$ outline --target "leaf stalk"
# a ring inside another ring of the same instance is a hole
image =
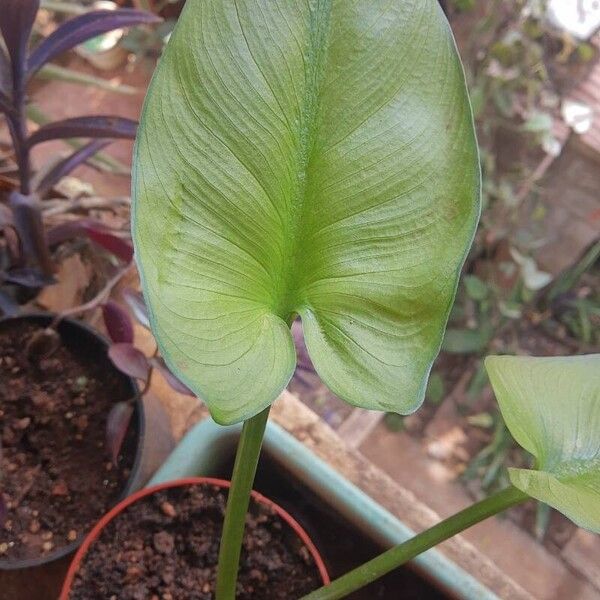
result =
[[[237,577],[245,524],[245,519],[249,504],[250,494],[254,480],[270,407],[268,407],[260,413],[244,422],[239,442],[232,476],[223,528],[219,553],[216,589],[216,600],[235,600]]]
[[[474,504],[413,537],[405,542],[385,552],[334,581],[329,585],[321,588],[305,596],[302,600],[335,600],[340,599],[374,581],[438,544],[487,518],[505,510],[528,499],[527,495],[513,486],[509,487]]]

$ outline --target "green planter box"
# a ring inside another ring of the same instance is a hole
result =
[[[275,422],[269,422],[264,440],[263,453],[283,468],[366,536],[384,548],[403,542],[413,535],[410,528],[341,475]],[[190,476],[217,476],[222,474],[223,465],[234,456],[237,440],[241,430],[240,426],[221,427],[209,419],[205,419],[190,430],[150,481],[149,485]],[[423,577],[453,597],[468,600],[491,600],[499,597],[472,576],[437,550],[430,550],[414,560],[414,566]]]

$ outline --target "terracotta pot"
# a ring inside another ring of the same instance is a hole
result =
[[[223,488],[230,488],[230,482],[225,480],[206,477],[190,477],[160,484],[146,488],[135,493],[118,504],[101,519],[88,535],[76,554],[69,568],[59,600],[69,600],[70,591],[76,573],[89,548],[98,537],[106,526],[129,506],[139,500],[165,489],[191,485],[206,484]],[[330,580],[323,560],[309,536],[295,519],[281,507],[256,491],[252,491],[252,498],[257,502],[273,509],[281,519],[289,525],[309,551],[315,562],[324,585],[330,584]]]
[[[73,554],[83,540],[79,539],[71,543],[57,548],[45,556],[32,559],[14,560],[0,559],[0,600],[49,600],[57,597]],[[88,351],[105,359],[109,343],[94,330],[81,322],[65,317],[58,326],[58,333],[65,342],[85,346]],[[142,401],[137,400],[133,418],[137,431],[134,460],[130,475],[119,499],[126,498],[134,489],[141,463],[141,458],[145,429],[145,421]],[[34,314],[0,319],[0,329],[4,323],[18,321],[29,321],[46,328],[53,321],[54,315],[47,313]],[[122,375],[132,397],[136,397],[139,391],[136,381],[130,377]],[[117,369],[108,363],[109,368]]]

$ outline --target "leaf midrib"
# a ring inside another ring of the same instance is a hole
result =
[[[301,291],[298,287],[301,254],[301,244],[306,205],[306,196],[309,167],[313,157],[316,138],[318,133],[320,90],[327,59],[332,4],[332,0],[316,0],[316,8],[310,9],[310,35],[309,54],[307,58],[306,87],[300,121],[300,140],[298,168],[296,186],[291,201],[288,224],[284,236],[289,242],[286,246],[282,263],[282,274],[274,308],[274,312],[290,325],[302,302]]]

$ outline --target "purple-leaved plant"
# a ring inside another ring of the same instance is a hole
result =
[[[94,37],[113,30],[136,25],[158,23],[160,18],[148,12],[130,9],[90,11],[65,22],[35,47],[30,50],[30,40],[33,26],[40,4],[39,0],[2,0],[0,27],[4,45],[0,44],[0,115],[4,115],[10,132],[18,174],[18,188],[10,190],[4,199],[0,195],[0,233],[4,233],[10,256],[8,263],[0,261],[0,311],[6,315],[16,314],[20,308],[5,286],[39,289],[54,282],[50,248],[78,236],[86,236],[120,262],[115,274],[95,298],[83,305],[69,309],[57,316],[52,326],[41,332],[38,340],[32,340],[31,347],[53,348],[47,340],[56,341],[55,327],[62,318],[92,310],[100,307],[111,342],[109,357],[120,371],[144,382],[139,398],[148,390],[154,369],[160,371],[172,388],[181,393],[192,394],[168,369],[160,356],[147,357],[133,346],[133,324],[127,311],[114,301],[107,299],[112,289],[129,269],[133,259],[133,249],[130,241],[117,235],[100,222],[88,218],[76,219],[46,230],[43,223],[41,210],[43,199],[61,179],[116,139],[134,139],[138,122],[126,118],[104,115],[81,116],[69,118],[44,125],[32,133],[28,131],[26,115],[27,84],[44,65],[62,53]],[[70,138],[90,138],[89,142],[78,148],[39,177],[34,179],[30,156],[33,146],[46,141]],[[109,455],[116,462],[138,397],[114,404],[107,418],[106,445]],[[142,325],[149,327],[147,312],[141,294],[127,289],[124,298]],[[6,506],[0,491],[0,527],[6,514]]]
[[[11,137],[18,174],[18,188],[10,191],[0,204],[0,231],[13,230],[6,236],[17,243],[8,244],[10,257],[6,264],[0,264],[0,288],[5,284],[31,288],[40,288],[53,282],[53,266],[50,251],[50,237],[44,228],[41,213],[41,200],[59,180],[114,140],[119,138],[134,139],[138,122],[125,118],[103,115],[82,116],[65,119],[44,125],[32,133],[28,130],[26,117],[27,85],[40,68],[62,53],[94,37],[113,30],[135,25],[156,23],[161,20],[151,13],[129,9],[91,11],[64,22],[34,48],[30,48],[30,40],[33,26],[40,4],[39,0],[3,0],[0,15],[0,30],[5,44],[0,46],[0,113],[5,117]],[[54,166],[38,180],[34,180],[30,156],[33,146],[47,141],[74,137],[89,138],[88,142]],[[87,235],[95,242],[109,250],[122,242],[102,226],[88,222],[69,226],[71,235]],[[0,309],[7,315],[19,309],[9,293],[0,289]]]
[[[108,353],[113,364],[122,372],[143,382],[143,387],[139,394],[141,398],[149,388],[155,370],[161,374],[172,389],[179,393],[194,396],[193,392],[178,379],[169,369],[163,359],[155,354],[149,358],[133,345],[134,339],[134,327],[129,312],[113,300],[109,300],[102,305],[103,320],[112,343]],[[117,459],[134,411],[134,402],[136,398],[114,404],[108,416],[106,435],[106,448],[113,462]],[[123,291],[123,298],[131,311],[142,326],[150,328],[149,316],[142,295],[134,290],[128,288]]]

